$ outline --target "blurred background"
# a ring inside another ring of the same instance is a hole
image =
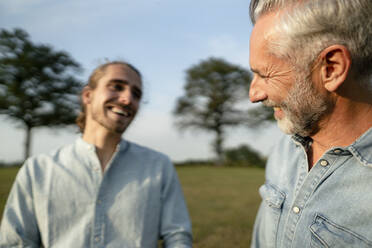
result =
[[[45,153],[72,142],[80,135],[75,125],[58,125],[64,123],[71,123],[79,107],[72,103],[66,104],[81,88],[94,68],[108,60],[124,60],[136,66],[143,74],[144,94],[142,105],[137,117],[124,135],[127,139],[167,154],[174,162],[183,188],[193,224],[194,246],[206,248],[249,247],[255,215],[261,200],[257,190],[264,181],[264,166],[266,158],[281,133],[273,122],[259,121],[271,118],[271,112],[248,102],[248,92],[251,76],[249,69],[249,39],[252,28],[249,18],[249,0],[135,0],[89,0],[2,0],[0,6],[0,164],[17,166],[0,168],[0,220],[11,186],[24,157]],[[60,70],[60,65],[65,62],[80,70]],[[31,139],[26,138],[27,124],[31,135]],[[50,76],[57,80],[48,81]],[[29,153],[25,148],[28,141]]]
[[[211,145],[214,133],[192,130],[180,132],[175,123],[173,112],[178,98],[183,95],[186,82],[186,70],[211,57],[219,58],[249,70],[249,38],[252,27],[248,15],[249,1],[245,0],[216,1],[208,0],[201,1],[191,0],[138,0],[134,1],[124,0],[91,1],[75,0],[6,0],[0,2],[0,28],[11,31],[18,27],[28,33],[30,40],[36,44],[47,44],[57,51],[65,51],[80,64],[83,70],[75,76],[84,84],[92,70],[99,64],[107,60],[123,59],[135,65],[142,72],[144,79],[144,97],[140,112],[124,136],[130,140],[168,154],[173,161],[180,162],[187,160],[201,160],[214,158],[214,151]],[[273,144],[273,137],[280,135],[276,125],[271,124],[256,128],[234,127],[226,129],[224,147],[228,148],[246,144],[258,151],[264,156],[268,154]],[[9,163],[22,160],[24,155],[25,131],[18,122],[13,122],[5,115],[0,115],[0,162]],[[79,135],[75,126],[56,128],[38,127],[33,129],[30,154],[34,155],[46,152],[73,141]],[[245,103],[248,107],[252,104],[247,100]]]

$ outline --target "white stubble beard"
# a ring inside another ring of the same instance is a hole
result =
[[[288,93],[287,97],[280,104],[269,100],[264,101],[264,104],[271,107],[276,106],[280,107],[284,113],[284,115],[281,119],[277,118],[279,128],[286,134],[297,134],[305,137],[310,135],[317,131],[319,120],[330,110],[332,106],[325,96],[321,95],[313,86],[313,83],[310,76],[306,77],[301,75],[297,77],[293,86]]]

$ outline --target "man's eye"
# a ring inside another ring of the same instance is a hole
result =
[[[256,76],[262,79],[266,79],[269,77],[266,75],[261,74],[257,72],[253,74],[257,75]]]
[[[114,84],[110,85],[110,87],[112,90],[119,91],[123,90],[123,86],[119,84]]]
[[[123,86],[121,85],[115,85],[115,89],[120,90],[120,91],[123,90]]]

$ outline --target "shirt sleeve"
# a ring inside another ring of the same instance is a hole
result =
[[[0,228],[0,248],[19,247],[26,247],[28,248],[41,246],[40,235],[35,215],[32,192],[32,184],[30,175],[26,162],[19,171],[17,175],[9,195],[4,211]]]
[[[161,220],[160,235],[163,240],[164,248],[187,248],[192,247],[192,239],[191,224],[183,193],[175,170],[171,162],[168,160],[168,166],[164,167],[166,168],[162,191],[162,203]]]

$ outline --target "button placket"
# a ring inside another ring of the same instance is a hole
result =
[[[286,235],[282,243],[290,247],[294,239],[294,235],[298,224],[302,214],[305,210],[304,208],[310,197],[315,187],[319,184],[323,177],[331,167],[330,165],[334,162],[331,157],[326,158],[322,158],[316,163],[320,165],[318,165],[313,168],[311,172],[307,176],[301,186],[296,192],[297,197],[295,198],[292,206],[291,206],[287,224],[287,230],[284,235]]]

